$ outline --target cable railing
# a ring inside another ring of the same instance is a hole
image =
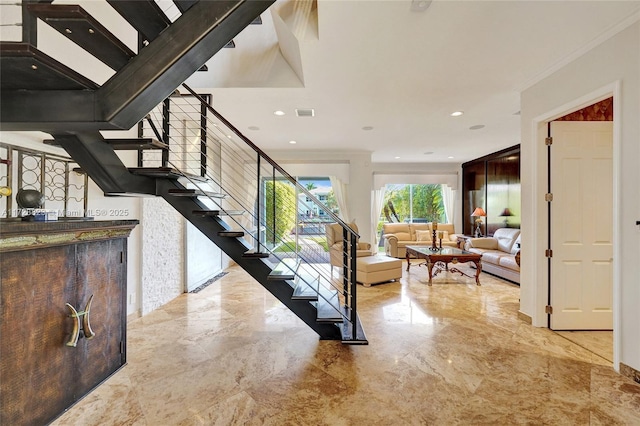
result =
[[[144,151],[139,165],[146,167],[169,167],[180,171],[185,176],[188,187],[223,194],[223,198],[212,196],[200,197],[206,205],[213,209],[218,209],[231,229],[244,232],[247,243],[257,252],[268,254],[266,261],[288,268],[295,280],[313,288],[320,298],[327,299],[338,293],[340,302],[335,312],[353,327],[352,336],[356,336],[356,274],[355,259],[358,235],[329,208],[233,126],[208,104],[203,97],[184,86],[188,93],[184,95],[174,94],[150,113],[141,123],[140,137],[158,137],[169,146],[168,153]],[[313,212],[325,220],[320,224],[339,223],[343,228],[342,263],[340,273],[335,279],[329,260],[329,249],[322,224],[317,227],[318,234],[304,233],[301,224],[308,212]]]

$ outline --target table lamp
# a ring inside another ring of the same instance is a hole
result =
[[[508,223],[508,217],[513,215],[509,208],[507,207],[508,208],[504,208],[504,209],[499,216],[501,217],[505,217],[504,221],[505,227],[509,228]]]
[[[474,237],[478,238],[483,236],[481,229],[482,220],[483,219],[481,218],[486,216],[486,212],[480,207],[476,207],[476,208],[470,217],[474,217],[475,219],[476,228],[474,233]]]

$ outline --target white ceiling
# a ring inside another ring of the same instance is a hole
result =
[[[237,49],[224,49],[208,62],[209,72],[197,74],[187,82],[201,91],[212,90],[215,108],[267,153],[274,150],[371,150],[373,162],[462,162],[520,143],[519,92],[598,42],[603,40],[638,18],[640,1],[460,1],[434,0],[424,12],[411,11],[411,0],[367,1],[320,0],[316,3],[279,0],[263,17],[263,26],[252,25],[235,38]],[[295,115],[295,108],[315,108],[315,118],[300,118]],[[450,117],[451,112],[464,111],[462,117]],[[481,130],[469,130],[473,125],[485,125]],[[275,116],[274,110],[283,110],[287,115]]]

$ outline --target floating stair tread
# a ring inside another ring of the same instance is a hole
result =
[[[176,169],[167,167],[132,167],[128,169],[133,174],[151,177],[163,177],[171,179],[177,179],[185,177],[192,180],[201,181],[207,181],[208,179],[204,177],[187,173],[183,173]]]
[[[250,258],[268,258],[270,255],[270,253],[266,252],[246,251],[248,252],[243,253],[243,257]]]
[[[317,306],[317,321],[321,322],[338,323],[343,322],[342,310],[341,310],[339,297],[337,291],[328,289],[321,285],[319,288],[320,297],[318,297]]]
[[[171,189],[167,192],[171,195],[175,196],[194,197],[205,196],[213,198],[224,198],[225,194],[199,190],[200,189],[194,189],[186,188],[184,189]]]
[[[123,138],[121,139],[106,139],[106,142],[111,145],[114,150],[143,150],[158,149],[165,150],[169,148],[167,144],[160,141],[156,139],[150,138]]]
[[[29,3],[26,8],[33,14],[81,47],[114,70],[118,70],[125,66],[131,58],[137,55],[133,51],[79,5],[40,3]]]
[[[171,21],[165,14],[156,2],[152,0],[106,0],[110,5],[141,34],[146,41],[151,42],[165,29],[171,25]]]
[[[307,274],[303,274],[296,277],[295,281],[296,283],[293,294],[291,298],[294,300],[303,300],[318,301],[319,277],[315,277]]]
[[[293,258],[287,258],[280,261],[267,277],[270,280],[278,279],[285,280],[292,280],[295,278],[297,269],[300,265],[300,260]]]
[[[0,89],[5,90],[19,90],[23,89],[32,90],[97,90],[100,86],[68,67],[40,51],[32,45],[26,43],[6,42],[0,42]]]
[[[246,234],[242,231],[219,231],[218,234],[219,236],[224,237],[230,237],[237,238],[242,237]]]
[[[341,324],[340,329],[342,337],[342,343],[345,344],[364,345],[368,345],[368,341],[365,334],[359,317],[356,312],[356,335],[354,339],[353,332],[353,327],[351,321],[346,321]],[[342,307],[342,312],[346,318],[350,318],[351,312],[350,308],[346,307]]]
[[[198,210],[193,210],[192,213],[196,215],[207,216],[232,216],[241,215],[245,213],[244,211],[240,210],[212,210],[200,209]]]
[[[121,139],[106,139],[105,142],[109,144],[114,150],[127,150],[168,149],[168,145],[155,139],[149,138],[125,138]],[[43,143],[53,146],[60,146],[58,142],[54,139],[45,139]]]

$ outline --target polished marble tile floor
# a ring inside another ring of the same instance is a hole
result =
[[[640,425],[640,385],[614,371],[609,361],[547,329],[532,327],[517,318],[519,287],[482,273],[480,288],[469,278],[444,273],[436,278],[432,287],[426,286],[426,269],[413,267],[400,281],[358,289],[359,310],[370,344],[366,346],[349,346],[333,341],[319,341],[317,335],[238,267],[231,267],[228,274],[197,294],[185,294],[146,316],[128,322],[128,364],[53,423],[57,425],[474,425]]]

